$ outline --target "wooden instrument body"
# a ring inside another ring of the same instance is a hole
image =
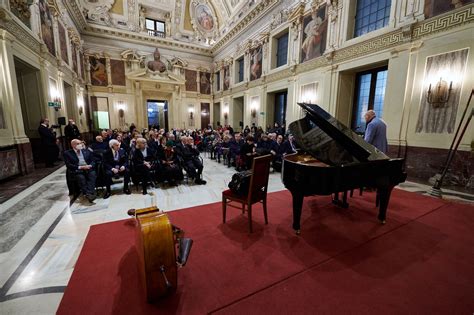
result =
[[[154,302],[161,297],[171,293],[176,290],[177,286],[176,240],[173,232],[173,228],[167,215],[161,212],[155,207],[136,209],[137,231],[137,248],[140,260],[140,271],[145,288],[148,302]]]

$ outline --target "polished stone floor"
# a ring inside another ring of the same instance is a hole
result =
[[[61,168],[12,197],[0,205],[0,296],[0,314],[54,314],[70,277],[86,236],[91,225],[128,218],[126,212],[129,208],[138,208],[156,204],[161,210],[170,211],[220,201],[222,190],[226,189],[234,170],[205,158],[204,178],[208,181],[207,185],[184,184],[177,187],[169,188],[165,186],[150,190],[151,194],[144,196],[136,189],[132,188],[132,195],[121,194],[121,183],[115,184],[112,197],[106,200],[98,198],[93,205],[79,197],[71,206],[65,182],[65,167]],[[284,190],[279,173],[271,173],[269,184],[269,192]],[[474,196],[445,190],[445,198],[456,199],[462,202],[474,202]],[[401,185],[400,188],[419,193],[426,193],[428,186],[408,182]]]

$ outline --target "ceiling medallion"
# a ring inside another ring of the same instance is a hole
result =
[[[192,0],[190,4],[191,22],[194,30],[195,36],[198,41],[202,41],[209,45],[214,43],[218,36],[218,24],[217,17],[214,10],[212,6],[208,0]]]

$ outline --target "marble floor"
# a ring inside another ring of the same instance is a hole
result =
[[[112,197],[106,200],[98,198],[93,205],[79,197],[71,206],[65,181],[65,167],[61,168],[17,194],[0,205],[0,289],[0,314],[54,314],[59,304],[90,226],[96,224],[128,218],[126,211],[130,208],[138,208],[156,204],[165,212],[220,201],[222,190],[226,189],[234,170],[205,158],[204,178],[208,183],[204,185],[185,184],[170,188],[164,186],[151,190],[149,195],[144,196],[133,186],[132,195],[121,194],[121,183],[114,185]],[[454,199],[463,202],[474,203],[474,196],[452,191],[444,190],[444,198]],[[271,173],[269,183],[269,192],[284,190],[279,173]],[[407,182],[399,187],[412,192],[425,193],[429,190],[428,186]]]

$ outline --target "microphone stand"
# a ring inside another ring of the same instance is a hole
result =
[[[436,181],[434,185],[429,192],[430,195],[435,197],[442,198],[442,192],[441,188],[444,178],[446,175],[450,165],[460,144],[465,132],[467,129],[474,114],[474,107],[472,110],[471,114],[468,118],[458,138],[458,135],[460,130],[464,119],[470,104],[472,97],[474,93],[474,88],[470,95],[466,106],[457,129],[449,150],[441,175]]]

